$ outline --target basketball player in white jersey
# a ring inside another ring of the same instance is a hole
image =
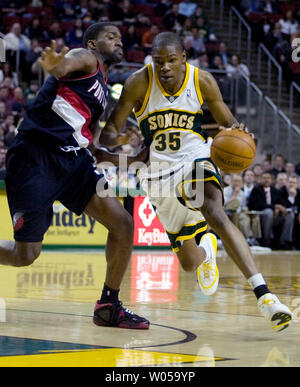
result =
[[[270,292],[262,275],[257,269],[247,242],[241,233],[230,221],[223,208],[222,182],[217,168],[210,158],[210,148],[212,140],[201,128],[202,108],[204,101],[221,129],[236,127],[246,130],[244,125],[238,123],[223,101],[219,88],[211,74],[186,63],[186,54],[177,35],[169,31],[157,35],[153,42],[152,51],[153,63],[149,64],[129,77],[124,86],[121,96],[104,129],[118,134],[130,114],[134,110],[139,126],[145,139],[145,144],[150,147],[149,166],[139,171],[141,186],[147,193],[169,237],[173,251],[177,254],[184,271],[196,271],[199,285],[204,294],[211,295],[216,291],[219,277],[216,262],[217,244],[214,234],[206,233],[207,223],[220,237],[227,252],[235,262],[250,284],[258,300],[258,306],[263,315],[270,321],[273,330],[280,331],[288,326],[292,318],[292,314],[288,307],[281,303],[275,295]],[[190,195],[191,188],[201,190],[201,185],[196,182],[201,182],[204,193],[203,202],[199,201],[196,194]],[[180,174],[183,165],[191,166],[189,173]],[[166,195],[164,191],[166,187],[171,187],[172,195]]]

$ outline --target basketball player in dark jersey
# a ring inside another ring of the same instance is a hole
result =
[[[106,76],[109,66],[122,60],[123,52],[119,29],[111,23],[95,23],[86,30],[83,39],[84,48],[69,50],[65,48],[57,54],[55,41],[42,52],[40,62],[43,68],[51,75],[42,87],[32,106],[26,110],[24,119],[18,129],[18,134],[12,147],[8,150],[6,184],[8,201],[13,222],[15,242],[9,241],[0,241],[0,264],[19,267],[31,265],[38,257],[41,251],[43,237],[52,221],[54,200],[59,200],[65,207],[79,215],[84,212],[105,226],[109,231],[106,247],[107,271],[101,299],[96,302],[93,320],[95,324],[103,326],[114,326],[125,328],[149,329],[149,321],[124,308],[118,297],[121,282],[131,256],[133,233],[133,220],[116,197],[99,197],[96,193],[96,186],[99,181],[105,186],[105,176],[95,170],[93,155],[86,149],[92,144],[94,129],[107,104],[108,90],[106,83]]]

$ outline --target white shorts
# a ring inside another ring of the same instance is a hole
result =
[[[197,236],[198,241],[207,230],[207,224],[205,219],[200,210],[204,197],[204,182],[211,181],[222,189],[222,181],[218,169],[214,164],[210,158],[204,159],[196,159],[190,165],[189,171],[182,173],[182,169],[178,167],[172,170],[165,171],[160,175],[149,175],[149,171],[140,171],[139,176],[141,187],[146,193],[155,210],[158,217],[165,229],[170,241],[173,252],[178,252],[184,240],[190,240]],[[193,186],[194,191],[187,197],[186,192],[197,182],[197,187]],[[194,197],[197,191],[199,197]]]

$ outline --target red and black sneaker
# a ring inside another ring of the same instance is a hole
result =
[[[103,304],[97,301],[94,311],[93,321],[95,325],[102,326],[106,326],[123,328],[132,329],[149,329],[150,322],[144,318],[141,317],[135,314],[130,310],[126,309],[122,306],[122,302],[114,303],[107,303]]]

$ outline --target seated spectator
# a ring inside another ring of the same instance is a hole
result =
[[[285,165],[285,170],[288,177],[295,174],[295,164],[291,162],[287,162]]]
[[[227,65],[230,63],[230,59],[232,56],[228,51],[227,46],[225,42],[220,42],[219,47],[217,54],[221,56],[223,64],[226,66]]]
[[[122,2],[118,2],[114,1],[110,2],[108,9],[109,17],[111,21],[121,21],[126,25],[132,24],[136,22],[136,14],[134,11],[133,6],[129,0],[123,0]]]
[[[40,42],[45,42],[49,40],[49,38],[46,30],[41,26],[41,22],[39,17],[34,17],[31,21],[29,25],[24,31],[24,33],[30,40],[35,39]]]
[[[65,36],[65,34],[60,25],[59,22],[55,21],[50,26],[48,34],[49,36],[49,40],[55,40],[59,38],[64,38]]]
[[[262,175],[262,182],[254,187],[248,201],[248,206],[249,210],[262,212],[261,216],[262,236],[261,244],[266,247],[271,247],[271,241],[275,242],[275,247],[283,247],[284,243],[283,238],[287,235],[289,235],[293,226],[291,219],[286,210],[285,204],[286,204],[280,191],[272,186],[272,178],[270,173],[264,172]],[[274,230],[275,226],[281,230],[281,237],[273,240],[274,236]],[[279,246],[277,246],[277,242],[279,242]]]
[[[299,25],[296,19],[294,18],[293,13],[291,10],[288,10],[285,15],[285,17],[279,20],[279,24],[281,25],[281,29],[282,33],[286,35],[286,36],[288,39],[290,35],[296,33],[297,31],[298,25]]]
[[[283,155],[279,154],[276,154],[274,159],[273,166],[273,167],[269,172],[275,176],[276,178],[277,176],[277,174],[281,172],[286,172],[284,166],[284,159]]]
[[[24,97],[23,91],[21,87],[16,87],[14,90],[14,96],[12,100],[12,111],[21,114],[23,114],[26,107],[26,100]]]
[[[136,28],[134,24],[131,24],[123,35],[123,47],[126,52],[131,49],[139,48],[141,45],[141,40],[139,36],[138,36],[136,32]]]
[[[195,13],[197,6],[197,4],[188,0],[183,0],[179,3],[178,10],[179,14],[183,15],[186,17],[191,17]]]
[[[6,106],[5,102],[1,101],[0,102],[0,126],[5,119],[6,117]],[[0,138],[1,140],[1,135]]]
[[[82,39],[84,32],[83,23],[81,19],[76,19],[75,22],[74,26],[66,35],[66,43],[72,48],[82,47]]]
[[[285,201],[287,210],[287,214],[286,216],[290,217],[290,221],[294,226],[288,229],[285,229],[285,233],[286,234],[282,233],[280,243],[284,248],[290,249],[294,247],[294,227],[297,228],[297,224],[299,219],[297,219],[297,215],[299,215],[300,207],[300,192],[298,184],[298,178],[296,174],[293,174],[288,177],[287,185],[281,188],[282,196]],[[296,239],[300,240],[299,239],[299,235],[296,234]],[[300,245],[298,242],[298,246]]]
[[[178,4],[174,3],[169,11],[167,11],[163,19],[164,24],[167,30],[173,31],[177,31],[181,29],[184,24],[186,17],[178,12]]]
[[[196,57],[197,56],[201,53],[202,53],[206,51],[205,43],[203,37],[200,36],[200,34],[199,30],[195,27],[193,27],[191,31],[192,31],[192,35],[187,37],[186,39],[191,41],[191,46],[195,52]]]
[[[192,42],[190,38],[188,37],[183,40],[183,46],[187,56],[187,60],[190,61],[191,59],[195,59],[197,55],[196,54],[194,48],[192,46]]]
[[[9,88],[6,86],[1,86],[0,89],[0,101],[4,102],[6,107],[6,111],[9,112],[11,112],[11,103],[12,99],[9,94]]]
[[[151,52],[152,44],[154,37],[159,33],[159,29],[157,25],[153,24],[150,29],[145,32],[142,36],[141,42],[144,49],[145,49],[146,53],[150,53]]]
[[[256,12],[254,13],[261,12],[262,12],[263,8],[263,5],[261,0],[242,0],[240,3],[240,7],[243,13],[248,16],[251,12]]]
[[[0,142],[0,180],[4,180],[5,176],[5,163],[7,150],[1,146],[1,140]]]
[[[29,106],[33,103],[34,100],[37,95],[39,87],[38,82],[39,81],[33,80],[30,83],[29,87],[24,91],[24,96],[26,100],[26,105]]]
[[[278,5],[276,0],[264,0],[263,3],[262,7],[262,11],[267,14],[277,14],[279,12]]]
[[[254,174],[255,183],[261,183],[261,180],[263,172],[264,172],[261,164],[260,163],[256,163],[252,168],[252,170]]]
[[[282,188],[287,186],[288,178],[287,174],[283,172],[281,172],[277,174],[276,179],[275,188],[279,190]]]
[[[209,62],[209,58],[205,51],[204,53],[200,53],[199,56],[194,59],[188,60],[188,61],[190,64],[203,70],[209,69],[210,65]]]
[[[240,76],[242,74],[248,77],[250,76],[250,72],[248,68],[245,64],[241,63],[241,60],[239,56],[237,55],[232,55],[231,60],[231,64],[230,64],[226,66],[226,70],[227,76],[231,78]]]
[[[236,173],[232,178],[231,184],[224,188],[224,205],[225,211],[231,220],[235,225],[238,225],[238,215],[242,210],[244,205],[245,199],[244,191],[242,190],[243,182],[242,177]]]
[[[243,189],[245,197],[246,204],[247,206],[247,203],[253,188],[254,188],[256,182],[255,181],[255,176],[253,170],[249,169],[243,172],[243,183],[244,181]]]
[[[269,172],[272,167],[271,163],[269,159],[265,159],[262,163],[262,166],[263,172]]]
[[[30,46],[30,40],[26,35],[22,34],[22,31],[20,23],[14,23],[11,28],[10,32],[5,35],[4,38],[6,46],[6,50],[17,51],[19,50],[25,53],[29,50]]]
[[[25,59],[28,65],[31,69],[32,64],[36,62],[39,58],[41,54],[42,50],[42,48],[40,45],[38,40],[36,39],[32,39],[30,48],[28,52],[26,54]]]
[[[274,26],[268,32],[264,34],[262,41],[270,52],[273,54],[275,49],[276,45],[282,42],[285,38],[283,32],[282,34],[282,29],[281,24],[278,22],[274,24]]]
[[[5,134],[4,139],[4,143],[7,148],[9,148],[13,144],[15,136],[16,136],[16,129],[15,125],[11,124],[8,129],[8,132]]]
[[[223,63],[221,55],[217,54],[215,55],[214,55],[211,66],[211,70],[212,69],[218,70],[225,71],[225,67]]]
[[[196,28],[197,28],[199,32],[199,36],[203,38],[205,42],[211,41],[215,41],[216,39],[216,37],[213,31],[210,26],[206,23],[204,18],[202,17],[197,17],[194,24]]]

